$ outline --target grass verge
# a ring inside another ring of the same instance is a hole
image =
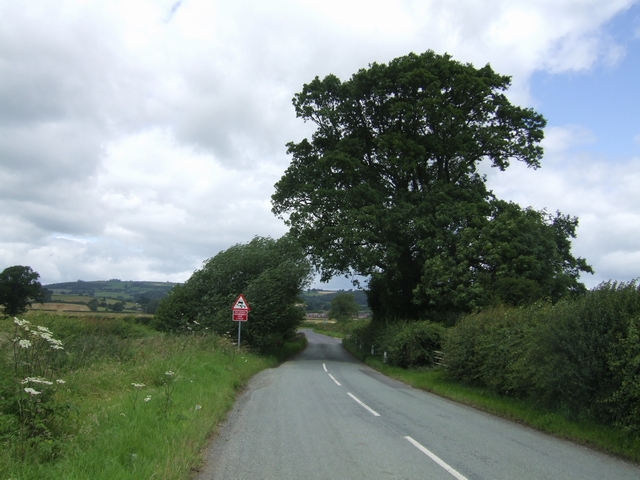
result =
[[[26,461],[20,461],[15,455],[10,434],[0,438],[0,478],[33,479],[64,479],[79,478],[106,479],[138,479],[142,478],[189,479],[201,466],[203,449],[233,403],[237,393],[254,374],[266,368],[275,366],[289,356],[304,348],[307,339],[300,337],[291,342],[285,342],[268,356],[259,356],[237,348],[231,341],[213,335],[173,336],[147,331],[147,334],[128,338],[119,337],[119,342],[126,343],[127,356],[104,355],[86,359],[86,365],[60,372],[58,376],[67,382],[56,393],[56,400],[61,404],[69,405],[71,413],[60,427],[58,436],[41,442],[30,451]],[[83,339],[75,336],[75,345],[81,344]],[[52,323],[62,323],[58,315]],[[81,322],[75,318],[69,318],[68,322]],[[94,324],[102,321],[93,319]]]
[[[528,426],[543,432],[630,460],[640,464],[640,440],[630,436],[618,429],[585,421],[570,420],[558,412],[541,409],[527,401],[500,396],[487,390],[466,385],[447,378],[445,370],[439,369],[408,370],[387,365],[378,358],[370,356],[351,343],[344,341],[343,346],[355,356],[365,363],[383,374],[412,386],[478,409]]]

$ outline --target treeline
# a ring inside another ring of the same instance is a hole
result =
[[[428,322],[415,322],[371,325],[355,330],[354,340],[382,356],[387,351],[387,362],[404,367],[433,366],[436,358],[442,358],[448,375],[460,381],[485,388],[502,395],[532,400],[538,406],[561,412],[571,418],[595,421],[619,427],[636,435],[640,434],[640,291],[637,282],[622,283],[605,283],[577,298],[565,299],[553,304],[546,300],[524,307],[494,307],[463,317],[451,328]]]

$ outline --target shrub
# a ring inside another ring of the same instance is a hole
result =
[[[380,343],[382,350],[388,353],[388,363],[405,368],[419,366],[433,366],[434,350],[440,350],[445,334],[445,329],[442,325],[424,321],[419,322],[403,323],[390,325],[380,337]]]
[[[625,283],[604,283],[580,298],[563,300],[555,305],[543,303],[521,308],[494,308],[463,318],[449,333],[445,347],[445,354],[449,374],[456,379],[487,387],[499,393],[530,398],[541,404],[575,416],[614,424],[636,432],[640,431],[638,396],[640,392],[640,346],[638,342],[640,315],[640,293],[635,282]]]

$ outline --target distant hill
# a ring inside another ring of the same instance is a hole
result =
[[[128,281],[124,281],[117,279],[113,279],[106,281],[82,281],[58,283],[43,286],[57,296],[62,295],[79,295],[100,298],[106,298],[136,302],[141,297],[145,297],[150,300],[157,300],[163,297],[177,284],[170,282]]]
[[[340,293],[346,293],[353,294],[355,302],[359,305],[361,311],[368,311],[368,304],[365,292],[361,290],[341,290],[337,291],[331,290],[309,289],[300,295],[305,304],[305,308],[307,312],[329,311],[332,299],[334,298]]]

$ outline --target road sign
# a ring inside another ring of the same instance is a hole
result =
[[[242,309],[233,309],[233,321],[240,321],[240,322],[244,321],[248,321],[248,310]]]
[[[233,307],[231,308],[234,310],[243,310],[249,312],[250,308],[242,294],[240,294],[236,300]]]
[[[245,322],[248,321],[248,313],[250,308],[243,295],[241,293],[236,300],[232,309],[232,320],[238,322],[238,348],[240,347],[241,331],[241,322]]]

